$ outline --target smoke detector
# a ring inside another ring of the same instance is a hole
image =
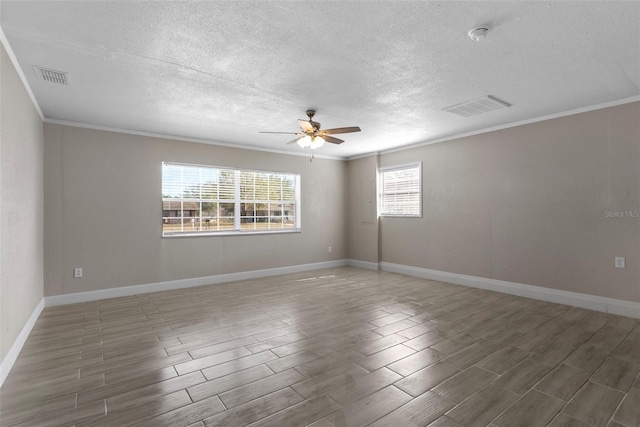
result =
[[[479,41],[485,38],[489,30],[490,29],[486,26],[480,26],[482,27],[475,28],[471,30],[468,32],[468,36],[474,41]]]

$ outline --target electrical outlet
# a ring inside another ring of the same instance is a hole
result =
[[[615,267],[618,268],[625,268],[625,257],[615,257]]]
[[[81,268],[74,268],[74,278],[82,278],[83,274],[83,269]]]
[[[332,246],[328,246],[328,253],[331,253],[332,251]]]

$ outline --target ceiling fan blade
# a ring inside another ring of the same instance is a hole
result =
[[[310,132],[314,132],[315,129],[314,128],[312,124],[308,121],[302,120],[303,119],[298,119],[299,124],[301,128],[305,131]]]
[[[327,142],[333,143],[336,144],[340,144],[344,142],[345,141],[334,137],[323,135],[322,134],[322,138]]]
[[[259,133],[263,133],[280,134],[296,134],[294,135],[301,134],[298,132],[279,132],[263,131],[259,131]]]
[[[349,127],[337,128],[321,130],[319,134],[323,135],[339,134],[346,133],[359,132],[362,130],[357,126],[353,126],[355,127]]]
[[[287,143],[286,145],[288,145],[296,143],[305,136],[300,136],[302,137],[299,137]]]

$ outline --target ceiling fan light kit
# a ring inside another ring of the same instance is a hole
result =
[[[330,136],[332,134],[336,134],[356,132],[361,132],[360,128],[356,126],[351,127],[337,128],[321,130],[321,124],[312,120],[315,114],[315,110],[307,110],[306,113],[309,120],[297,119],[300,127],[300,132],[269,132],[262,131],[258,133],[292,134],[297,136],[297,138],[287,143],[287,145],[296,143],[302,148],[308,147],[312,149],[316,149],[322,147],[327,142],[335,144],[341,144],[344,140]]]
[[[324,145],[325,141],[321,136],[313,136],[305,135],[304,137],[297,139],[297,144],[302,148],[310,147],[311,149],[315,149],[319,148]]]

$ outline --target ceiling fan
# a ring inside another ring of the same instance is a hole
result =
[[[337,144],[345,142],[341,139],[329,135],[356,132],[361,132],[360,128],[356,126],[352,127],[346,127],[320,130],[321,124],[312,120],[315,114],[315,110],[307,110],[306,114],[310,120],[297,119],[300,127],[300,132],[268,132],[262,131],[258,133],[292,134],[298,137],[286,144],[290,144],[297,143],[301,148],[309,147],[312,149],[316,149],[322,146],[326,142]]]

